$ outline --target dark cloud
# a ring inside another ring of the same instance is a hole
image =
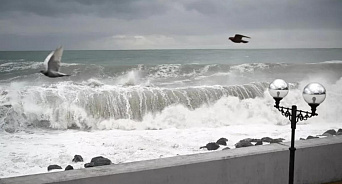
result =
[[[84,34],[80,33],[78,34],[53,34],[33,35],[29,35],[7,34],[0,34],[0,38],[1,42],[0,47],[0,51],[3,50],[53,50],[56,46],[63,45],[67,49],[81,49],[76,47],[75,46],[79,43],[81,43],[86,40],[93,40],[104,35],[88,34]]]
[[[0,8],[0,16],[17,15],[33,14],[41,16],[54,17],[66,17],[72,15],[91,15],[103,17],[114,17],[124,19],[140,19],[148,17],[153,15],[165,13],[167,11],[167,7],[164,4],[157,0],[117,0],[113,1],[109,0],[98,0],[94,1],[88,0],[23,0],[2,0]]]
[[[253,37],[249,44],[244,45],[244,48],[283,47],[342,47],[342,0],[283,0],[279,1],[273,0],[177,0],[170,1],[161,0],[0,0],[0,50],[37,49],[53,48],[61,44],[70,49],[107,49],[123,49],[170,48],[233,48],[238,45],[230,45],[226,38],[238,32]]]
[[[243,1],[227,1],[215,0],[213,1],[195,1],[185,5],[186,9],[190,11],[195,11],[208,17],[214,20],[218,20],[225,23],[230,26],[241,28],[257,29],[272,28],[281,29],[304,28],[322,28],[326,27],[333,28],[342,28],[342,23],[341,19],[342,15],[342,1],[336,0],[327,0],[323,1],[319,0],[308,0],[296,1],[292,0],[286,1],[262,0],[255,1],[251,0]]]

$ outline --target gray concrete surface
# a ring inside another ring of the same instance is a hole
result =
[[[206,153],[166,158],[106,166],[42,174],[0,179],[0,184],[12,184],[16,183],[31,184],[49,183],[72,184],[109,184],[111,183],[128,184],[214,184],[279,184],[288,183],[289,148],[289,142],[285,143],[251,147],[220,151],[215,151]],[[324,183],[342,180],[342,136],[337,136],[333,137],[300,141],[296,141],[295,183],[300,184],[314,184]]]

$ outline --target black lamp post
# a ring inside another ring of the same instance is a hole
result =
[[[303,96],[304,100],[308,103],[311,108],[311,112],[306,111],[298,110],[296,105],[294,105],[290,108],[279,106],[281,100],[288,94],[289,88],[288,84],[284,80],[280,79],[275,79],[269,86],[269,91],[270,95],[274,98],[275,102],[275,107],[281,112],[283,116],[288,117],[291,122],[291,147],[289,148],[290,152],[289,173],[289,184],[293,184],[294,176],[294,170],[295,152],[296,148],[294,146],[295,134],[296,124],[298,121],[302,121],[317,115],[316,110],[317,106],[325,100],[326,94],[326,90],[321,84],[317,83],[311,83],[306,86],[303,91]]]

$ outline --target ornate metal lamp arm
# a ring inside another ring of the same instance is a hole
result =
[[[315,113],[306,111],[298,110],[296,108],[296,115],[295,120],[296,118],[296,123],[300,121],[304,121],[314,116],[316,116],[319,114]],[[276,107],[282,115],[286,117],[291,121],[292,115],[292,108],[282,107],[284,106],[279,106],[275,105],[274,107]]]

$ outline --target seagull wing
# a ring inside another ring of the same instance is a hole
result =
[[[46,58],[44,61],[44,64],[43,62],[46,72],[49,68],[48,67],[48,64],[52,57],[54,53],[54,51],[52,51]]]
[[[239,37],[237,38],[242,39],[243,37],[247,38],[251,38],[250,37],[239,34],[235,34],[235,37]]]
[[[63,52],[63,47],[61,47],[57,48],[55,51],[54,50],[52,55],[49,59],[47,63],[48,63],[48,70],[53,71],[59,71],[61,60]]]

